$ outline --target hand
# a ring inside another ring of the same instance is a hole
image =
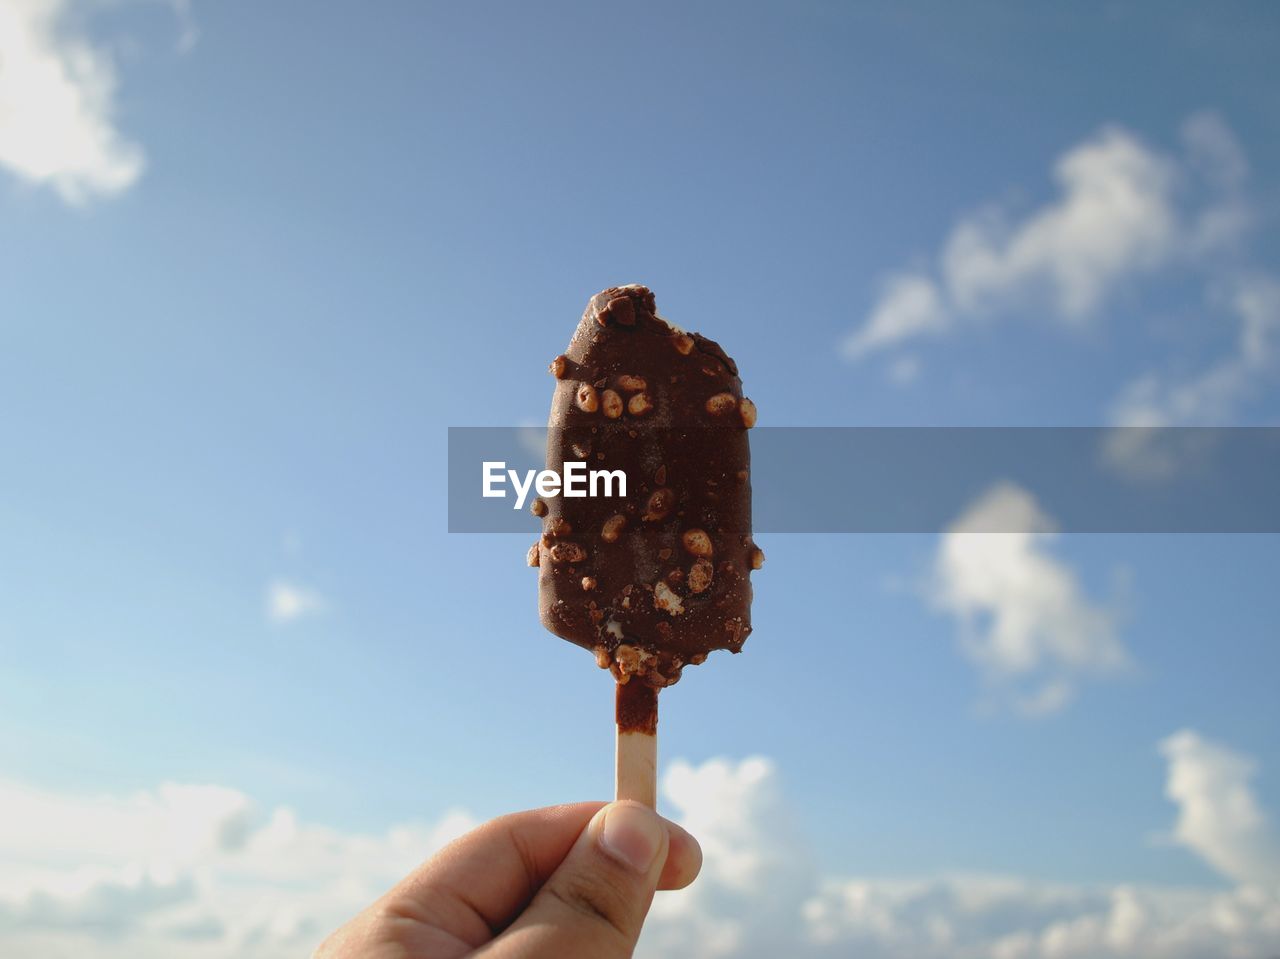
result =
[[[639,804],[627,801],[605,805],[597,802],[557,806],[509,815],[490,821],[447,846],[329,938],[314,954],[314,959],[606,959],[631,956],[656,889],[681,889],[694,881],[702,864],[701,848],[689,833]]]

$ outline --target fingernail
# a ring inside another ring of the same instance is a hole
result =
[[[607,807],[599,837],[600,846],[609,856],[640,873],[647,873],[653,865],[660,849],[665,832],[665,828],[656,813],[641,805],[630,802],[619,802]]]

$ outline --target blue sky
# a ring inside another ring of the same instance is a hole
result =
[[[1275,108],[1280,12],[1266,4],[777,4],[240,4],[10,0],[1,5],[0,183],[0,768],[9,795],[81,816],[175,782],[228,790],[210,807],[269,824],[278,809],[340,837],[381,836],[394,827],[608,794],[612,689],[585,654],[540,630],[523,537],[447,535],[443,458],[447,426],[539,423],[551,399],[545,363],[562,349],[589,294],[619,282],[651,285],[665,315],[726,345],[767,425],[949,425],[1272,424],[1280,410],[1280,115]],[[1031,525],[1011,553],[990,557],[945,536],[770,536],[756,585],[755,632],[742,657],[713,659],[663,696],[662,751],[679,766],[668,809],[721,829],[707,795],[763,813],[725,843],[767,843],[785,817],[824,882],[987,875],[1085,889],[1189,887],[1209,896],[1280,880],[1280,860],[1242,863],[1226,835],[1271,849],[1275,827],[1227,822],[1211,829],[1187,810],[1280,809],[1274,536],[1038,536]],[[329,919],[262,879],[301,920],[270,941],[233,926],[211,901],[152,904],[84,955],[165,954],[166,908],[207,924],[201,955],[283,955]],[[60,868],[147,863],[135,849],[25,848],[11,836],[13,866],[0,888],[0,941],[46,956],[85,935],[32,919],[21,904]],[[775,937],[925,956],[920,942],[870,940],[846,909],[831,940],[779,923]],[[1029,910],[1008,955],[1052,955],[1045,917]],[[830,919],[813,875],[790,888]],[[988,622],[1023,615],[1004,646]],[[1064,893],[1063,922],[1093,907]],[[1032,489],[995,504],[1037,510]],[[993,585],[966,576],[1005,569]]]

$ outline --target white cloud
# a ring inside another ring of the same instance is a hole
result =
[[[548,426],[538,426],[527,423],[515,428],[517,445],[520,452],[523,456],[528,458],[531,468],[540,469],[544,466],[546,457],[548,438]],[[517,468],[517,464],[512,464],[513,468]]]
[[[656,901],[641,945],[640,956],[696,956],[711,959],[749,955],[774,956],[790,954],[798,933],[796,922],[803,900],[818,876],[780,791],[776,768],[770,760],[755,756],[738,762],[714,758],[697,767],[679,760],[671,765],[663,778],[662,793],[676,810],[675,818],[700,840],[704,853],[704,869],[698,880],[685,892],[661,895]]]
[[[863,959],[1202,959],[1206,956],[1262,957],[1280,948],[1280,884],[1242,886],[1233,890],[1124,885],[1077,885],[980,874],[895,878],[822,875],[797,835],[772,762],[756,758],[736,763],[715,759],[699,767],[674,763],[664,781],[664,794],[676,808],[676,818],[701,839],[707,859],[703,874],[689,890],[658,897],[637,954],[642,959],[690,959],[708,957],[826,959],[855,955]],[[1211,804],[1203,819],[1220,827],[1234,816],[1240,797],[1232,802]],[[1170,755],[1170,779],[1183,779],[1182,757]],[[1201,786],[1173,798],[1188,810]]]
[[[1231,426],[1241,405],[1255,395],[1280,366],[1280,282],[1268,275],[1258,273],[1237,277],[1230,283],[1225,305],[1240,325],[1232,350],[1192,374],[1178,376],[1147,372],[1128,383],[1112,407],[1110,420],[1120,428],[1108,431],[1102,449],[1103,461],[1131,479],[1164,481],[1197,462],[1213,443],[1214,437],[1206,433],[1164,430],[1164,426]]]
[[[771,763],[755,758],[735,764],[716,759],[699,768],[676,763],[666,777],[664,792],[679,812],[678,819],[702,839],[708,865],[691,889],[658,898],[637,956],[676,959],[727,956],[752,959],[784,955],[798,959],[828,959],[856,955],[864,959],[1202,959],[1206,956],[1260,957],[1280,948],[1280,883],[1270,871],[1280,867],[1280,854],[1243,876],[1268,885],[1245,885],[1231,891],[1134,885],[1096,886],[1040,882],[1014,876],[956,875],[894,879],[821,875],[798,842]],[[1198,816],[1210,833],[1227,827],[1243,809],[1257,809],[1246,787],[1244,794],[1211,803]],[[1166,741],[1171,781],[1185,782],[1185,732]],[[1204,780],[1172,797],[1183,806],[1183,819],[1214,780]],[[1239,785],[1238,768],[1228,763],[1213,770]]]
[[[143,149],[123,135],[115,125],[117,76],[110,54],[85,36],[71,16],[72,0],[8,0],[0,5],[0,165],[25,182],[52,187],[67,203],[82,204],[94,198],[111,196],[126,190],[140,177],[145,164]]]
[[[1179,228],[1173,205],[1174,166],[1123,129],[1110,128],[1066,153],[1056,164],[1054,177],[1060,189],[1059,198],[1018,223],[1009,223],[1004,213],[996,208],[958,223],[944,247],[941,269],[950,297],[960,311],[971,313],[1001,309],[1042,298],[1059,317],[1073,321],[1089,314],[1120,280],[1133,273],[1151,269],[1167,261],[1175,249]]]
[[[1243,235],[1250,223],[1251,217],[1244,195],[1244,188],[1249,175],[1249,165],[1241,145],[1222,119],[1214,113],[1195,114],[1185,122],[1181,131],[1188,168],[1216,191],[1217,201],[1205,206],[1194,221],[1194,229],[1190,241],[1191,251],[1207,251],[1230,245]]]
[[[381,894],[432,851],[476,824],[468,814],[453,811],[434,824],[409,823],[375,834],[345,833],[301,821],[286,807],[260,816],[246,794],[220,786],[171,784],[125,797],[68,795],[0,781],[0,949],[0,955],[89,955],[106,958],[166,959],[172,955],[272,959],[306,954],[323,936]]]
[[[944,532],[935,556],[930,596],[937,607],[951,614],[962,628],[962,651],[980,668],[992,687],[1012,696],[1015,707],[1033,716],[1059,710],[1071,700],[1080,676],[1111,674],[1127,664],[1129,658],[1117,634],[1115,612],[1088,599],[1073,571],[1051,553],[1056,526],[1029,492],[1011,483],[999,483],[981,496]]]
[[[905,386],[916,381],[921,371],[921,364],[918,357],[911,355],[896,358],[888,368],[888,377],[893,384],[900,386]]]
[[[150,864],[169,870],[216,850],[234,850],[243,843],[251,808],[247,797],[237,791],[215,786],[195,786],[166,783],[153,792],[142,793],[122,799],[102,797],[87,799],[31,789],[17,784],[0,782],[0,807],[6,811],[0,818],[0,847],[15,856],[54,857],[55,864],[77,861],[86,856],[112,858],[126,850]]]
[[[1159,152],[1122,127],[1110,126],[1064,153],[1053,166],[1057,197],[1019,217],[1003,204],[994,204],[957,222],[942,245],[935,268],[891,276],[867,318],[845,341],[844,352],[852,360],[927,333],[935,334],[981,318],[1031,311],[1075,324],[1089,317],[1118,289],[1136,277],[1179,263],[1198,260],[1233,243],[1247,227],[1249,220],[1241,192],[1248,172],[1243,153],[1225,123],[1209,113],[1192,117],[1183,127],[1183,149],[1177,155]]]
[[[172,11],[178,28],[177,50],[181,53],[186,53],[193,49],[199,39],[200,33],[192,11],[191,0],[165,0]]]
[[[1280,350],[1280,283],[1270,276],[1255,273],[1234,280],[1226,306],[1239,322],[1239,331],[1232,351],[1193,375],[1180,378],[1148,373],[1133,381],[1123,392],[1113,408],[1111,419],[1120,426],[1229,425],[1236,408],[1255,390],[1263,378],[1275,372],[1277,355]]]
[[[119,936],[127,934],[135,925],[173,906],[180,906],[194,898],[196,890],[191,878],[154,873],[135,866],[128,866],[118,870],[84,869],[64,877],[57,888],[31,887],[20,902],[0,904],[0,930],[5,925],[21,930],[56,930],[100,936]]]
[[[806,955],[828,957],[856,955],[863,959],[1204,959],[1208,956],[1267,958],[1280,940],[1280,892],[1246,887],[1226,892],[1145,886],[1092,887],[1048,884],[1013,878],[973,876],[907,881],[850,880],[829,882],[804,908],[811,942],[828,949],[813,948]]]
[[[1280,836],[1264,815],[1249,785],[1256,768],[1251,760],[1222,745],[1203,738],[1194,731],[1183,730],[1163,740],[1159,749],[1168,762],[1167,797],[1181,807],[1172,837],[1201,857],[1225,876],[1242,883],[1280,886]]]
[[[783,793],[776,765],[764,758],[672,763],[663,779],[663,794],[678,820],[700,838],[706,858],[702,876],[686,891],[658,895],[637,955],[643,958],[832,959],[856,954],[864,959],[1202,959],[1206,956],[1261,958],[1280,947],[1280,859],[1248,783],[1249,760],[1184,731],[1160,745],[1169,762],[1169,796],[1180,808],[1176,835],[1190,849],[1244,885],[1228,890],[1121,885],[1085,886],[976,874],[892,878],[826,874],[817,867]],[[28,956],[92,955],[96,959],[282,959],[304,955],[328,932],[376,898],[432,851],[475,824],[467,813],[450,813],[434,824],[404,824],[378,834],[348,833],[301,821],[286,807],[259,816],[247,795],[224,787],[171,785],[125,797],[74,796],[0,782],[0,954]]]
[[[322,613],[327,607],[327,602],[321,594],[309,588],[283,580],[277,580],[268,585],[266,596],[266,612],[269,619],[277,623],[287,623]]]
[[[939,333],[948,328],[950,319],[937,286],[929,277],[918,273],[902,273],[886,279],[881,298],[864,325],[847,337],[843,345],[843,351],[847,358],[855,359],[886,345],[919,335]]]

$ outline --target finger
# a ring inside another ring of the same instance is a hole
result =
[[[382,905],[423,925],[446,931],[474,948],[488,941],[512,922],[560,865],[593,815],[605,805],[599,801],[549,807],[507,815],[490,821],[451,843],[398,884],[384,899]],[[698,874],[703,857],[697,841],[681,827],[664,820],[671,835],[670,852],[658,888],[677,889],[687,886]]]
[[[703,862],[703,855],[699,842],[682,827],[666,819],[669,836],[669,849],[667,859],[658,883],[658,890],[677,890],[685,888],[697,878]]]
[[[519,914],[567,855],[588,822],[605,804],[600,802],[586,802],[542,808],[499,817],[475,829],[448,845],[399,883],[386,898],[395,902],[397,909],[421,923],[447,929],[474,948],[490,940]]]
[[[560,959],[624,959],[631,956],[669,854],[669,825],[646,806],[626,800],[608,805],[594,816],[561,864],[510,928],[480,955],[495,959],[530,959],[552,955]]]

